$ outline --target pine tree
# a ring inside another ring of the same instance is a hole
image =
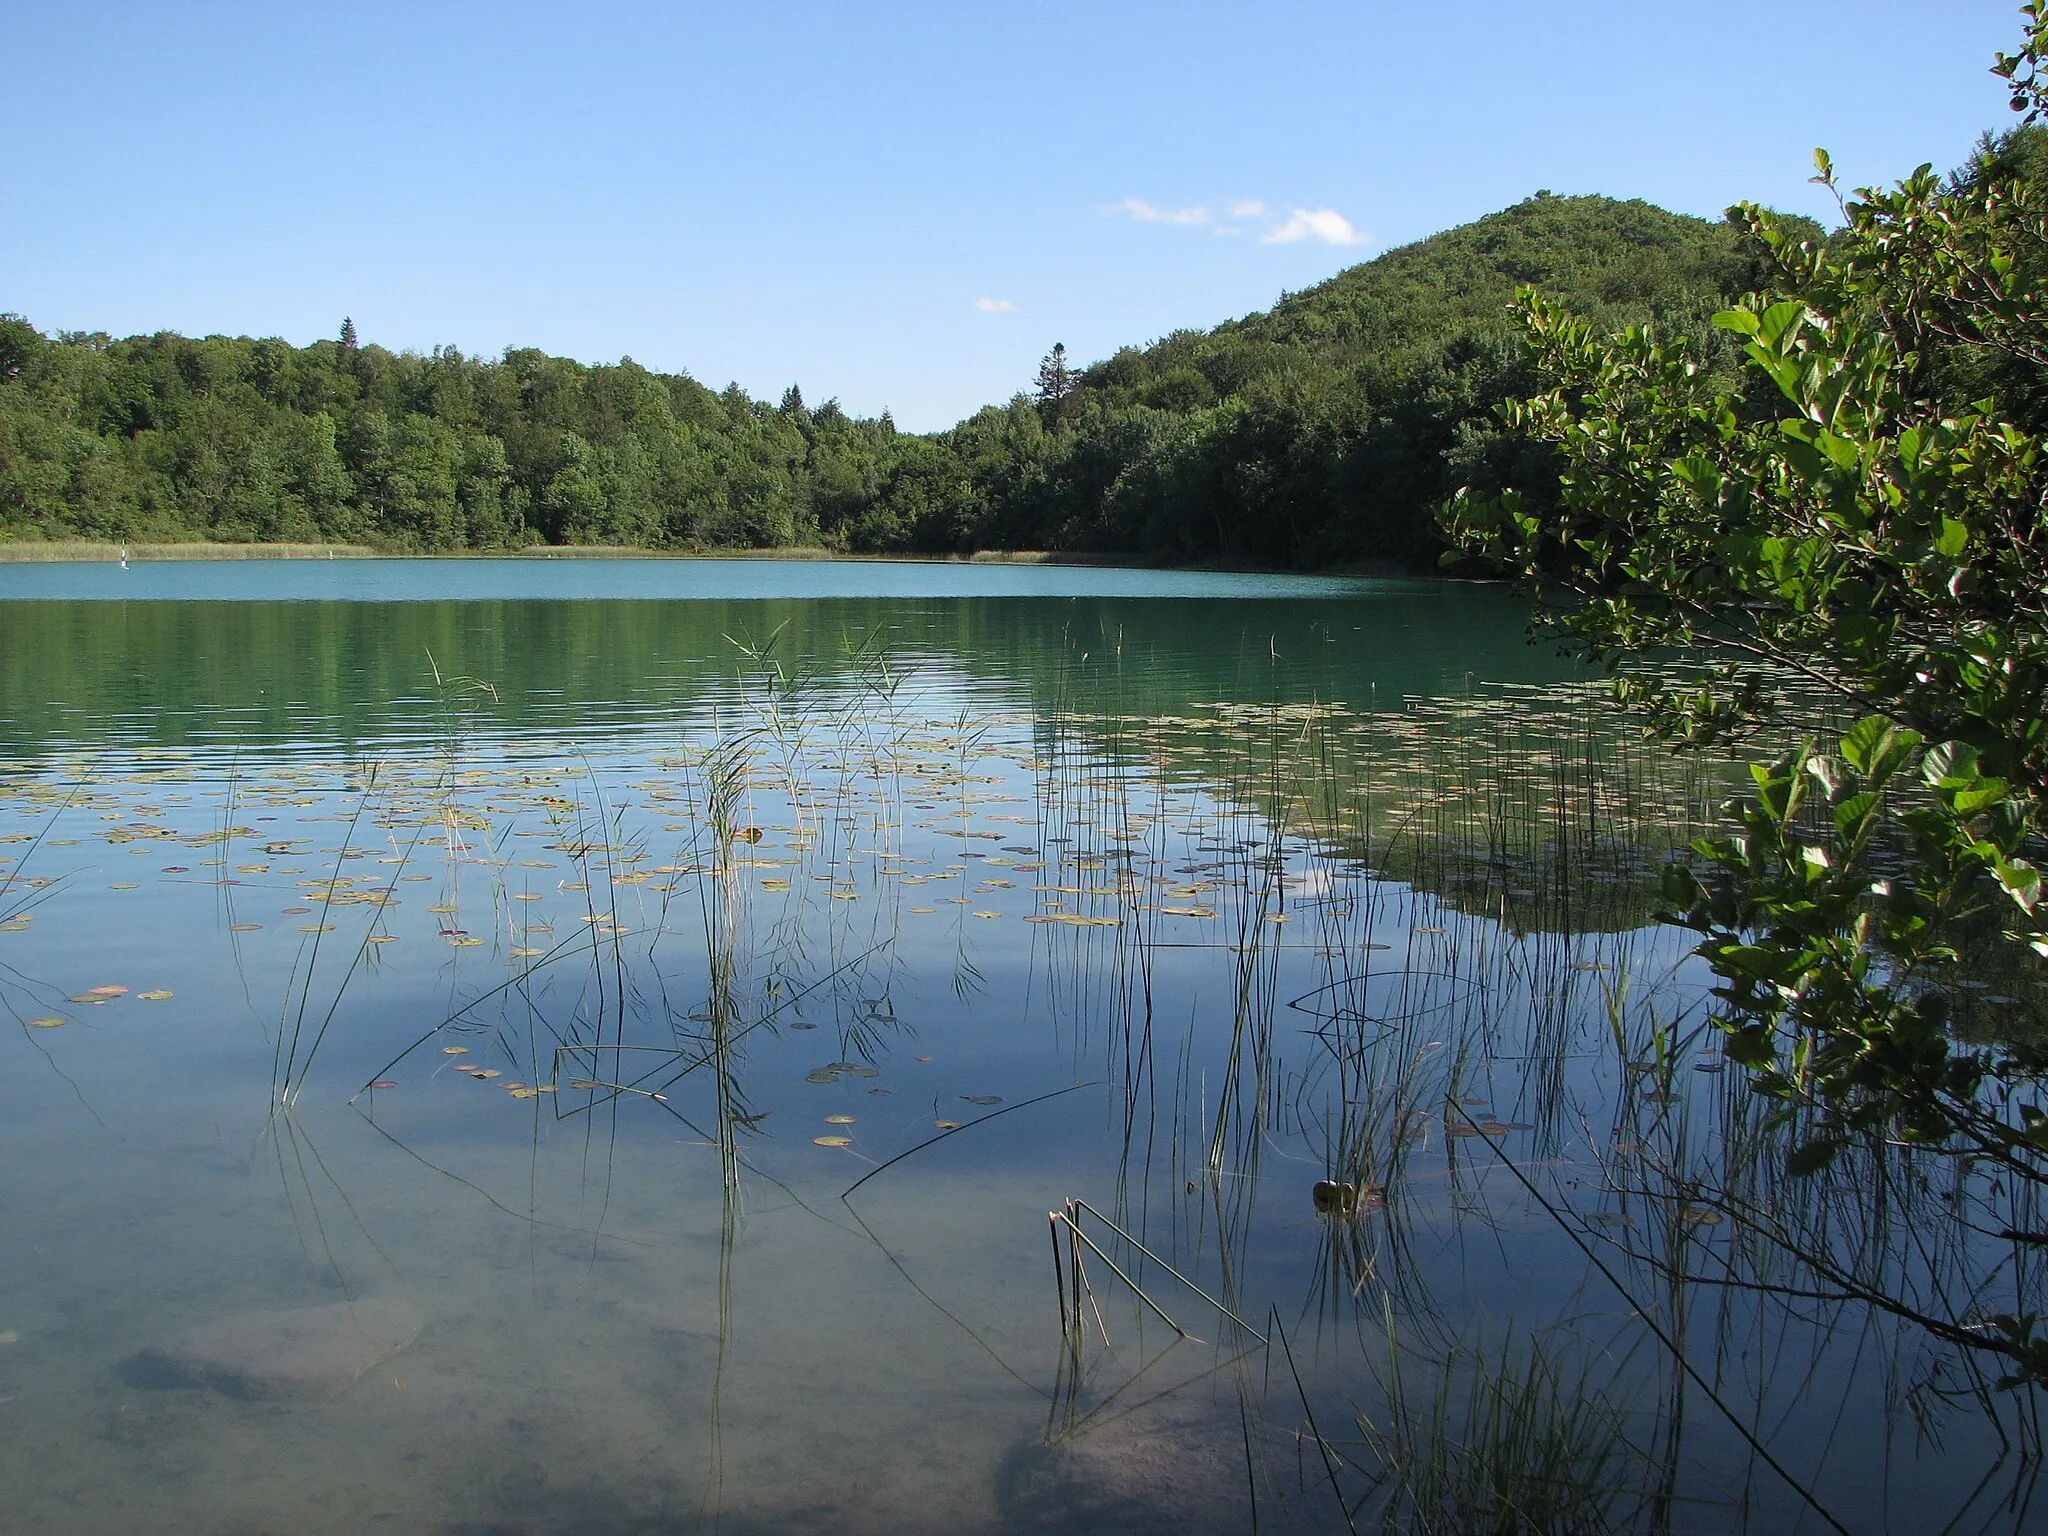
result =
[[[357,333],[351,317],[345,316],[340,330],[339,341],[340,346],[345,353],[354,353],[358,348]]]
[[[1062,405],[1075,389],[1075,377],[1067,362],[1064,343],[1055,343],[1053,350],[1042,359],[1037,377],[1037,400],[1048,427],[1052,426],[1058,419]]]

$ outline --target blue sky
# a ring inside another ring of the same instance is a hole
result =
[[[1926,160],[1946,169],[2010,116],[1987,64],[2021,35],[2013,0],[1393,4],[837,4],[140,4],[0,0],[0,49],[10,61],[0,114],[0,306],[54,329],[252,333],[309,342],[353,315],[362,338],[398,348],[538,346],[593,362],[623,356],[773,398],[787,385],[928,431],[1028,386],[1039,356],[1060,339],[1078,359],[1257,309],[1375,253],[1498,209],[1540,188],[1633,197],[1709,217],[1742,197],[1826,217],[1832,208],[1806,180],[1818,144],[1853,184],[1894,179]]]

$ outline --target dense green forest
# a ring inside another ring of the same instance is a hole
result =
[[[1653,318],[1690,328],[1759,281],[1761,255],[1735,227],[1672,214],[1640,202],[1539,194],[1511,208],[1356,266],[1263,312],[1204,331],[1185,330],[1081,368],[1050,355],[1033,388],[930,437],[806,402],[794,385],[773,405],[630,362],[596,367],[522,348],[490,361],[443,348],[424,356],[359,343],[353,331],[299,349],[277,339],[42,333],[20,316],[0,318],[0,539],[351,541],[411,552],[572,543],[678,548],[814,545],[863,552],[1034,548],[1285,566],[1434,562],[1436,507],[1455,484],[1529,483],[1528,448],[1496,432],[1494,407],[1532,382],[1511,300],[1516,284],[1534,283],[1604,325]]]

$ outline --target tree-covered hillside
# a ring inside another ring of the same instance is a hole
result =
[[[593,367],[522,348],[488,361],[445,349],[423,356],[359,344],[352,330],[303,348],[252,338],[43,334],[19,316],[0,319],[0,538],[354,541],[409,551],[594,542],[663,548],[818,544],[867,552],[1042,548],[1279,565],[1434,559],[1433,509],[1453,484],[1529,475],[1493,430],[1493,406],[1530,385],[1510,302],[1517,283],[1536,283],[1604,322],[1656,317],[1690,324],[1755,284],[1755,260],[1733,228],[1604,198],[1538,195],[1506,211],[1387,254],[1213,332],[1183,331],[1084,368],[1041,370],[1040,387],[931,437],[805,403],[795,386],[774,406],[631,363]]]

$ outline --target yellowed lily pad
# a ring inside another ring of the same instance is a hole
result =
[[[814,1144],[825,1147],[834,1148],[843,1148],[851,1146],[851,1138],[843,1135],[827,1135],[813,1138]]]
[[[159,1001],[171,999],[174,995],[173,991],[166,989],[154,989],[136,994],[139,1001]]]

